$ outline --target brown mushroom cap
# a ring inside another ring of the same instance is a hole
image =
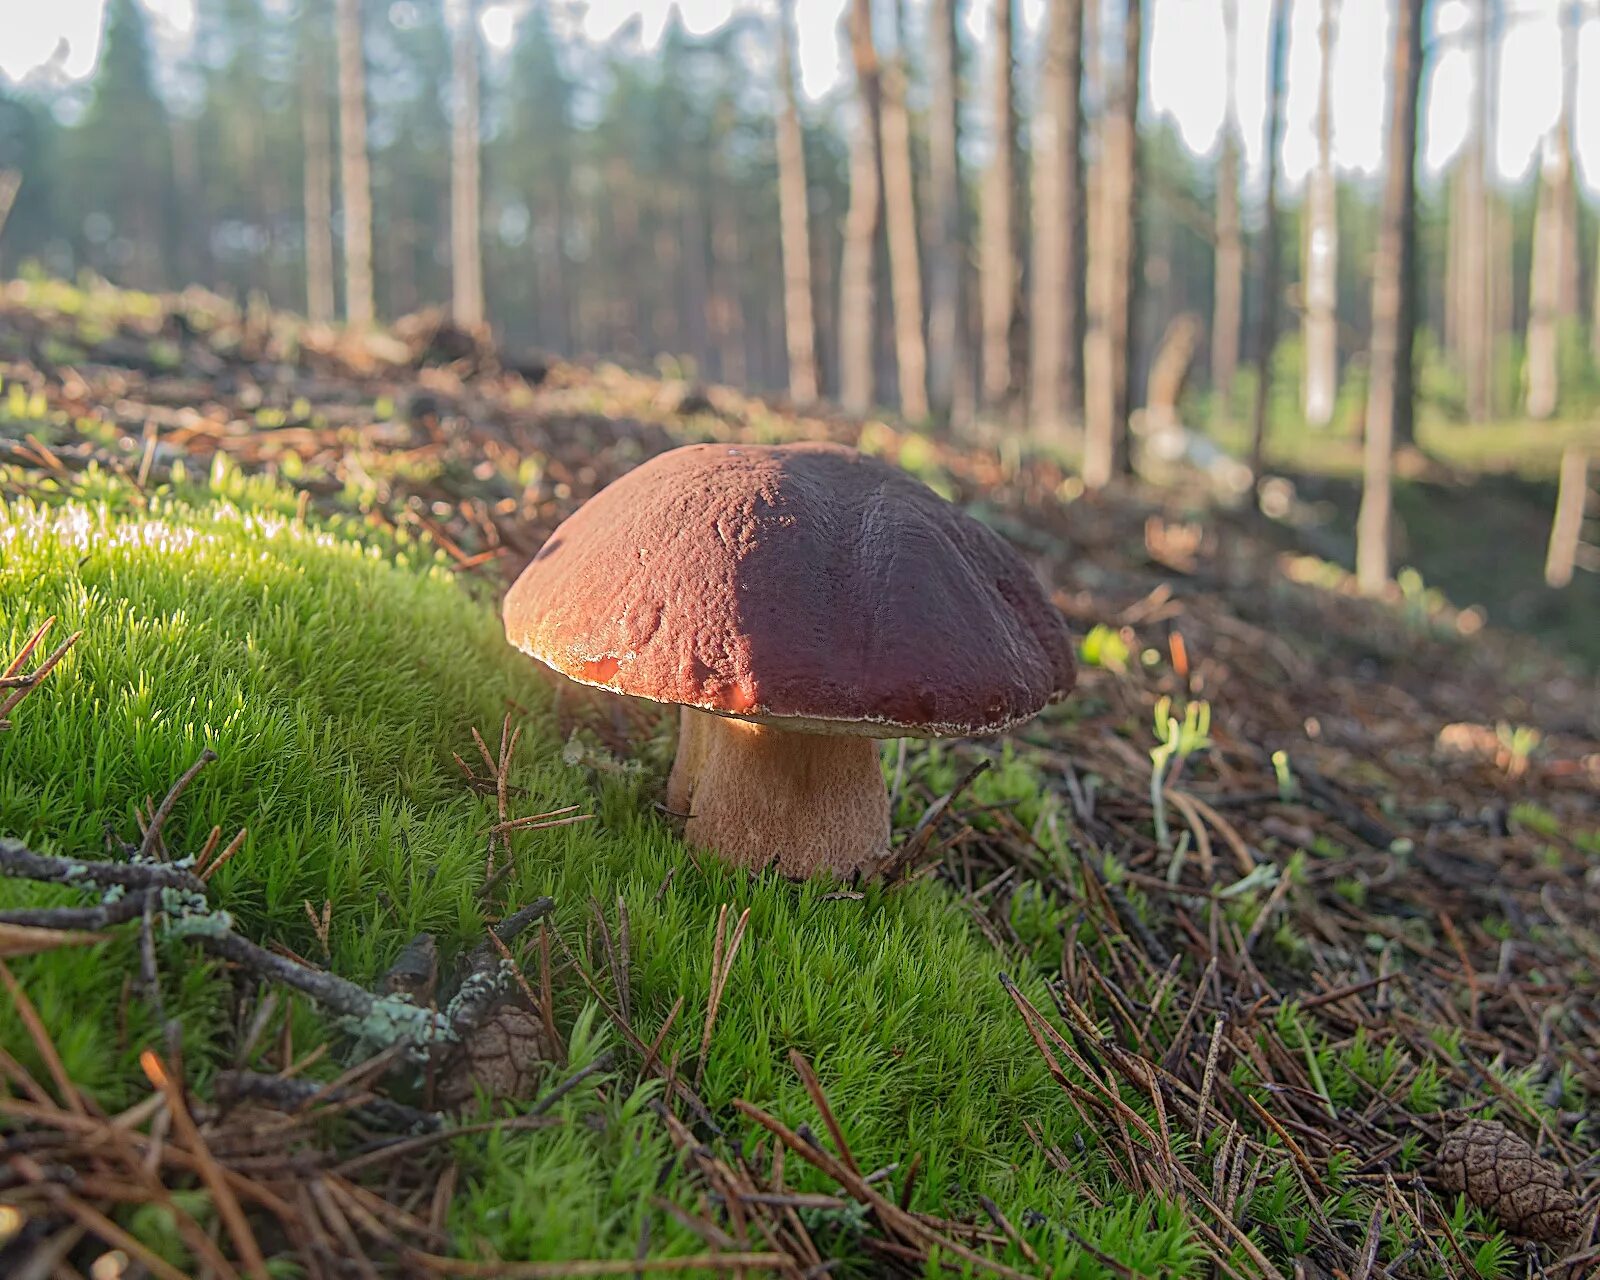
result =
[[[841,445],[801,444],[776,446],[692,445],[661,454],[610,484],[559,527],[512,587],[502,609],[508,637],[517,647],[572,679],[620,693],[803,730],[895,737],[992,733],[1027,718],[1071,689],[1075,672],[1067,627],[1020,556],[998,535],[899,469]]]

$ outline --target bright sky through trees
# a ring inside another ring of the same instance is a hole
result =
[[[1149,105],[1176,120],[1186,142],[1199,153],[1213,147],[1224,113],[1221,0],[1150,0]],[[1503,0],[1506,24],[1500,80],[1501,125],[1496,149],[1500,173],[1509,180],[1524,177],[1560,104],[1558,0]],[[1383,64],[1388,44],[1391,0],[1345,0],[1334,64],[1335,159],[1340,168],[1375,173],[1381,160],[1384,110]],[[94,68],[104,0],[0,0],[0,72],[16,80],[58,57],[61,75],[80,79]],[[1470,11],[1466,0],[1441,0],[1433,9],[1432,54],[1425,89],[1425,169],[1435,173],[1451,159],[1465,136],[1472,74],[1464,35]],[[1313,158],[1317,2],[1293,0],[1284,163],[1290,183],[1301,181]],[[674,3],[691,32],[708,33],[737,10],[762,7],[767,0],[590,0],[576,25],[591,39],[606,39],[637,16],[647,47],[657,41]],[[838,23],[846,0],[796,0],[803,89],[813,100],[833,90],[847,73]],[[1267,0],[1240,0],[1239,96],[1247,162],[1258,165],[1265,106]],[[1590,190],[1600,190],[1600,27],[1586,25],[1579,43],[1576,144],[1582,174]],[[180,52],[193,22],[195,0],[143,0],[158,20],[156,28],[165,54]],[[531,0],[486,0],[481,25],[490,48],[508,48],[516,16]],[[961,8],[967,38],[978,46],[986,39],[989,0],[971,0]],[[1021,0],[1022,21],[1030,33],[1037,31],[1044,0]]]

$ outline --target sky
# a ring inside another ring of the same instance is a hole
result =
[[[1148,101],[1153,110],[1174,120],[1188,146],[1206,154],[1216,145],[1225,114],[1222,0],[1147,0]],[[1558,6],[1562,0],[1502,0],[1507,22],[1499,77],[1501,114],[1496,156],[1500,177],[1511,182],[1526,176],[1560,107]],[[1334,151],[1336,166],[1348,172],[1376,173],[1383,151],[1388,35],[1393,0],[1341,0],[1333,69]],[[0,0],[0,71],[15,81],[56,58],[60,74],[76,79],[91,73],[97,56],[104,0]],[[1452,159],[1466,135],[1473,76],[1465,39],[1469,8],[1463,0],[1439,0],[1431,6],[1434,48],[1424,89],[1424,171],[1437,174]],[[1289,184],[1302,182],[1315,157],[1313,126],[1316,94],[1320,0],[1290,0],[1289,76],[1282,161]],[[602,41],[637,16],[647,46],[657,41],[674,4],[692,33],[712,31],[737,11],[772,8],[772,0],[590,0],[579,22],[584,35]],[[1259,170],[1266,102],[1268,0],[1239,0],[1237,97],[1247,165]],[[849,74],[839,24],[847,0],[796,0],[801,81],[806,96],[816,100],[838,87]],[[1591,194],[1600,192],[1600,29],[1588,23],[1579,38],[1575,142],[1581,174]],[[195,0],[142,0],[153,15],[164,52],[179,53],[193,25]],[[505,50],[514,34],[516,13],[531,0],[485,0],[480,23],[491,50]],[[963,24],[979,48],[986,42],[992,0],[959,0]],[[1046,0],[1019,0],[1021,21],[1030,34],[1039,31]]]

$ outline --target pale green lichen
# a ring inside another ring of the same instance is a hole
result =
[[[166,936],[174,938],[189,938],[218,937],[232,932],[233,920],[229,912],[219,910],[214,911],[167,914],[165,930]]]
[[[204,894],[168,887],[161,890],[160,895],[161,910],[171,919],[214,914]],[[226,917],[225,912],[215,913]]]
[[[456,1037],[445,1015],[416,1005],[404,994],[376,997],[366,1013],[359,1017],[340,1018],[340,1025],[364,1046],[374,1046],[381,1049],[403,1044],[408,1046],[409,1057],[420,1060],[425,1057],[429,1046],[455,1041]]]

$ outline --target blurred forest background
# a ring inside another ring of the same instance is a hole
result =
[[[512,5],[509,53],[489,59],[477,0],[198,0],[193,48],[181,66],[161,66],[141,0],[108,0],[102,57],[89,80],[70,84],[47,68],[0,92],[0,275],[94,273],[148,291],[198,284],[232,297],[360,325],[435,305],[514,348],[607,359],[779,394],[1078,452],[1091,489],[1145,459],[1184,458],[1243,492],[1270,469],[1295,481],[1262,502],[1376,590],[1405,562],[1498,618],[1594,648],[1596,530],[1583,522],[1600,382],[1600,221],[1581,195],[1573,155],[1577,39],[1594,6],[1560,0],[1562,105],[1529,178],[1507,187],[1490,164],[1501,41],[1526,16],[1527,0],[1456,0],[1464,19],[1443,30],[1425,0],[1394,0],[1390,48],[1372,50],[1371,90],[1387,100],[1385,171],[1372,179],[1334,169],[1329,80],[1340,0],[1271,0],[1265,182],[1244,184],[1236,80],[1236,0],[1214,0],[1231,35],[1223,63],[1194,69],[1230,85],[1227,122],[1215,153],[1196,157],[1141,87],[1150,36],[1142,0],[1049,0],[1038,35],[1024,36],[1014,0],[996,0],[983,47],[972,47],[953,0],[849,0],[840,33],[853,75],[820,103],[796,93],[792,0],[694,37],[672,18],[658,47],[568,38],[571,10],[537,0]],[[1278,181],[1290,8],[1314,9],[1319,46],[1318,160],[1301,190]],[[1466,145],[1440,181],[1418,180],[1418,102],[1443,48],[1467,48],[1475,70]]]

